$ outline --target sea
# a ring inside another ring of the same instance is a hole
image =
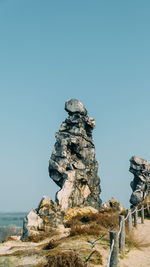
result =
[[[5,227],[11,225],[13,225],[15,227],[22,227],[23,225],[23,220],[27,213],[28,212],[0,212],[0,227]]]
[[[23,222],[23,220],[27,213],[25,212],[0,212],[0,243],[8,237],[13,235],[17,235],[21,236],[22,232]]]

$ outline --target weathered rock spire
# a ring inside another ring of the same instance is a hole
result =
[[[100,204],[101,206],[101,201],[99,197],[100,189],[100,180],[97,174],[98,168],[98,163],[95,157],[95,149],[92,137],[92,132],[95,126],[95,120],[87,116],[87,111],[83,105],[79,100],[75,99],[71,99],[65,103],[65,109],[69,115],[65,121],[61,125],[59,130],[56,134],[56,142],[50,159],[49,166],[49,175],[57,185],[61,188],[56,194],[56,200],[63,210],[67,210],[72,207],[79,206],[92,206],[99,210]]]
[[[130,203],[134,206],[136,206],[145,199],[148,194],[150,194],[150,165],[147,160],[145,160],[137,156],[133,156],[130,160],[130,167],[129,171],[134,174],[134,178],[130,185],[133,191],[130,198]]]

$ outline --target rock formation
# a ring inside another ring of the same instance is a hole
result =
[[[40,202],[38,206],[38,208],[34,209],[31,210],[24,219],[23,224],[23,228],[22,239],[24,239],[30,236],[36,235],[40,233],[40,231],[51,232],[64,228],[63,224],[63,220],[64,214],[60,209],[60,208],[50,197],[46,196],[44,196]]]
[[[92,132],[95,126],[95,122],[93,118],[88,117],[86,109],[80,101],[75,99],[71,99],[65,103],[65,109],[69,114],[68,118],[62,123],[58,133],[56,133],[56,142],[49,163],[49,173],[54,182],[61,188],[56,195],[56,203],[50,197],[44,196],[39,204],[38,208],[31,210],[24,219],[22,239],[23,240],[30,236],[39,234],[41,231],[48,232],[59,231],[63,231],[64,226],[63,223],[67,218],[71,218],[74,214],[93,213],[97,213],[101,205],[101,201],[99,197],[100,189],[100,180],[97,174],[98,168],[98,164],[95,158],[95,149],[92,137]]]
[[[103,205],[104,208],[114,208],[120,212],[124,211],[125,210],[123,206],[122,206],[118,200],[112,197],[109,201],[105,202]]]
[[[144,200],[150,191],[150,165],[148,162],[148,161],[136,156],[133,156],[130,160],[130,167],[129,171],[134,174],[134,178],[130,185],[133,191],[130,198],[130,202],[133,206],[137,206],[140,202]]]
[[[29,236],[34,235],[34,233],[41,229],[43,225],[43,221],[40,217],[39,215],[38,217],[37,211],[34,209],[32,209],[27,215],[24,219],[23,222],[23,228],[22,239],[24,239]]]
[[[69,115],[65,121],[61,125],[59,130],[56,134],[56,142],[50,159],[49,166],[49,175],[53,180],[61,189],[57,192],[56,196],[56,200],[57,204],[61,206],[62,210],[67,210],[70,208],[77,206],[91,206],[99,210],[101,203],[99,196],[100,192],[100,180],[97,174],[98,168],[98,163],[95,157],[95,149],[92,136],[92,132],[95,126],[95,120],[87,116],[87,111],[83,105],[79,100],[75,99],[71,99],[65,103],[65,109]]]

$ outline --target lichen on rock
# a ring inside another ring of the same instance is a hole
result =
[[[38,206],[38,208],[34,209],[31,210],[24,219],[23,224],[23,229],[22,240],[26,239],[27,237],[36,235],[40,233],[41,231],[48,232],[53,232],[57,229],[62,229],[64,228],[63,223],[63,219],[64,215],[60,208],[51,198],[47,196],[43,196]]]
[[[75,99],[71,99],[65,103],[65,110],[70,114],[66,119],[61,125],[59,130],[56,134],[56,142],[54,147],[52,153],[49,164],[49,175],[53,180],[61,189],[57,192],[56,197],[56,202],[61,206],[62,210],[67,210],[70,208],[82,205],[87,206],[91,206],[97,209],[99,209],[101,205],[101,200],[99,197],[100,191],[100,179],[97,174],[98,170],[98,163],[95,157],[95,147],[93,142],[92,133],[95,126],[95,120],[87,116],[87,111],[83,105],[79,100]]]

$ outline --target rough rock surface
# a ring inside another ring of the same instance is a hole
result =
[[[109,201],[104,203],[103,206],[105,208],[116,208],[117,210],[123,212],[121,211],[125,210],[123,206],[122,206],[118,200],[112,197]]]
[[[150,192],[150,165],[147,160],[145,160],[137,156],[133,156],[130,160],[130,167],[129,171],[134,174],[134,178],[130,185],[133,191],[130,198],[130,202],[133,206],[137,206],[141,201],[143,201]]]
[[[22,239],[24,239],[30,236],[39,234],[41,232],[39,231],[51,232],[55,231],[55,230],[60,228],[64,228],[63,223],[62,224],[64,215],[58,206],[50,197],[44,196],[40,202],[38,208],[36,209],[32,209],[27,215],[24,219],[23,224],[23,230]]]
[[[70,208],[65,214],[64,218],[64,222],[65,222],[72,219],[73,218],[77,216],[86,216],[90,214],[97,214],[99,213],[98,210],[90,206],[85,206],[87,207],[78,207]]]
[[[28,237],[28,236],[33,234],[34,232],[39,230],[42,226],[43,221],[39,216],[36,211],[37,210],[32,209],[27,215],[24,219],[23,224],[23,232],[22,237],[24,238]]]
[[[63,222],[63,218],[64,214],[60,209],[60,208],[50,197],[46,196],[44,196],[39,204],[38,209],[37,207],[37,212],[39,215],[41,219],[42,217],[43,223],[43,230],[46,231],[51,232],[57,229],[61,226],[62,226]]]
[[[70,208],[83,205],[84,206],[91,206],[97,209],[101,206],[101,199],[99,198],[100,188],[100,180],[97,174],[98,168],[98,163],[95,157],[95,149],[92,136],[92,132],[95,126],[95,119],[88,117],[86,109],[80,101],[76,99],[71,99],[65,103],[65,110],[70,114],[67,118],[61,125],[59,130],[56,134],[56,142],[50,159],[49,166],[49,175],[53,180],[61,189],[57,192],[56,196],[56,200],[57,204],[61,206],[62,210],[67,210]]]

